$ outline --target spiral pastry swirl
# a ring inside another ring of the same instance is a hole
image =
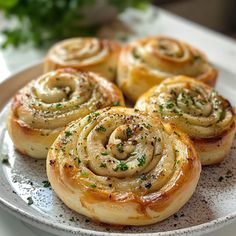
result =
[[[120,52],[120,47],[118,43],[110,40],[101,39],[93,38],[72,38],[60,42],[54,45],[49,51],[45,59],[45,72],[61,68],[66,68],[68,67],[81,70],[82,71],[91,71],[99,74],[108,80],[113,81],[116,75],[118,57]]]
[[[92,72],[80,72],[73,69],[61,69],[44,74],[28,84],[15,95],[10,113],[8,119],[8,130],[16,148],[21,152],[32,157],[39,158],[46,158],[48,149],[56,138],[61,130],[70,122],[83,117],[89,113],[108,106],[117,105],[124,105],[123,97],[121,92],[115,85]]]
[[[170,125],[163,126],[158,118],[141,112],[137,112],[130,108],[114,107],[100,110],[70,124],[55,141],[48,153],[47,162],[47,175],[52,187],[62,201],[70,208],[95,220],[111,224],[132,225],[144,225],[154,223],[162,220],[174,213],[187,202],[193,193],[198,181],[201,169],[200,161],[190,140],[186,135]]]
[[[203,82],[212,86],[216,83],[217,72],[209,63],[203,53],[189,45],[183,42],[170,38],[162,36],[157,36],[155,37],[149,37],[138,40],[127,45],[121,52],[118,68],[118,78],[117,82],[129,99],[134,102],[145,92],[153,86],[158,84],[167,78],[178,75],[184,75],[193,77]]]
[[[201,82],[191,78],[183,76],[180,76],[168,79],[159,85],[152,88],[142,96],[139,99],[136,104],[136,108],[142,110],[153,113],[160,117],[165,122],[170,122],[176,125],[190,136],[194,142],[197,150],[201,158],[202,164],[214,164],[220,162],[228,153],[232,144],[235,132],[235,114],[232,107],[228,101],[218,94],[215,90]]]

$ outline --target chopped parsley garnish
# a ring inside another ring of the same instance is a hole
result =
[[[106,163],[101,163],[100,166],[102,168],[106,168],[107,167]]]
[[[27,199],[28,203],[26,204],[31,205],[33,204],[33,200],[32,197],[28,197]]]
[[[81,162],[80,158],[79,157],[77,162],[78,162],[79,165]]]
[[[174,107],[174,103],[170,102],[168,102],[166,106],[167,109],[172,109]]]
[[[98,187],[95,185],[97,184],[92,184],[90,185],[89,186],[89,187],[94,188]]]
[[[147,123],[143,123],[142,125],[146,128],[149,129],[153,126]]]
[[[120,162],[116,167],[116,168],[112,170],[117,171],[119,171],[117,170],[124,171],[128,170],[128,166],[125,162],[121,161]]]
[[[175,149],[176,156],[177,155],[179,155],[179,150]]]
[[[115,103],[114,101],[113,106],[120,106],[120,102],[118,101],[116,102]]]
[[[116,145],[116,150],[121,153],[124,152],[123,143],[120,143]]]
[[[176,164],[180,164],[180,160],[176,160],[175,164],[176,162]]]
[[[49,181],[46,180],[41,183],[43,183],[43,187],[48,188],[51,186]]]
[[[107,152],[101,152],[101,155],[106,156],[110,154]]]
[[[88,177],[88,172],[84,171],[82,171],[81,174],[82,177]]]
[[[90,122],[91,120],[91,115],[88,115],[87,117],[87,121]]]
[[[72,135],[73,134],[69,131],[65,131],[65,136],[68,137]]]
[[[129,126],[126,130],[126,135],[128,140],[132,135],[132,131],[130,127]]]
[[[92,114],[96,117],[100,115],[100,113],[98,112],[96,112]]]
[[[144,165],[146,162],[146,155],[145,154],[143,155],[139,158],[137,158],[138,162],[138,166],[140,167],[144,166]]]
[[[164,107],[162,106],[164,105],[159,105],[159,111],[162,112],[163,112]]]
[[[96,130],[96,131],[101,132],[105,132],[106,130],[106,128],[105,127],[101,125],[102,126],[97,127]]]
[[[61,102],[60,104],[59,102],[57,105],[56,103],[56,108],[61,108],[62,106]]]

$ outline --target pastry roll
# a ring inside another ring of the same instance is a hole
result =
[[[200,81],[201,81],[212,86],[216,83],[217,71],[209,63],[203,53],[189,45],[181,41],[162,36],[158,36],[154,37],[149,37],[138,40],[129,44],[124,48],[122,49],[119,61],[118,70],[118,77],[117,82],[127,97],[134,102],[145,92],[153,86],[157,85],[167,78],[177,75],[184,75],[193,77]]]
[[[60,199],[70,208],[96,221],[112,224],[125,225],[147,225],[163,220],[173,214],[185,204],[194,192],[198,181],[201,169],[201,163],[191,141],[186,135],[170,125],[163,125],[158,118],[141,112],[137,112],[130,108],[114,107],[100,110],[70,124],[58,137],[49,151],[47,159],[47,175],[52,187]]]
[[[117,105],[124,105],[123,97],[121,92],[115,85],[94,73],[90,72],[80,72],[73,69],[61,69],[44,74],[37,79],[29,83],[16,94],[13,100],[11,110],[8,119],[8,130],[16,149],[22,153],[35,158],[46,158],[48,150],[58,135],[60,131],[64,129],[67,124],[72,121],[84,117],[89,113],[108,106]]]
[[[201,159],[202,164],[205,165],[220,163],[229,152],[231,147],[235,132],[235,114],[233,108],[227,100],[218,94],[215,90],[201,82],[191,78],[183,76],[179,76],[177,77],[166,80],[158,86],[154,87],[147,92],[137,101],[136,108],[142,110],[153,113],[160,117],[165,122],[171,122],[188,134],[194,142],[197,151]]]
[[[54,45],[49,51],[45,59],[44,67],[46,72],[60,68],[64,68],[68,67],[81,70],[82,71],[90,71],[98,73],[105,78],[110,81],[114,80],[116,75],[118,58],[120,51],[120,45],[116,42],[110,40],[93,38],[72,38],[60,42]]]

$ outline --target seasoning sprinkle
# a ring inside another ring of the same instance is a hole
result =
[[[116,102],[115,103],[114,101],[113,106],[120,106],[120,102],[118,101]]]
[[[130,127],[129,126],[126,130],[126,135],[128,140],[132,135],[132,131]]]
[[[60,104],[59,102],[57,105],[56,103],[56,108],[61,108],[62,106],[61,102]]]
[[[102,168],[106,168],[107,167],[106,163],[101,163],[100,166]]]
[[[44,189],[45,188],[49,188],[51,185],[49,181],[45,180],[46,181],[42,181]]]
[[[107,152],[101,152],[101,155],[106,156],[110,154]]]
[[[124,151],[123,143],[120,143],[116,145],[116,150],[121,153],[125,152]]]
[[[95,129],[95,130],[99,132],[105,132],[106,130],[107,129],[103,126],[100,126]]]
[[[65,136],[68,137],[72,135],[73,134],[69,131],[65,131]]]
[[[97,184],[92,184],[90,185],[89,186],[89,187],[94,188],[98,187],[95,185]]]
[[[121,161],[120,162],[116,167],[116,168],[112,170],[117,171],[119,171],[117,170],[124,171],[128,170],[128,166],[125,162]]]
[[[32,197],[28,197],[27,199],[28,203],[27,203],[29,206],[33,204],[33,200]]]
[[[146,162],[146,155],[145,154],[143,155],[139,158],[137,158],[138,162],[139,162],[138,165],[140,167],[144,166]]]

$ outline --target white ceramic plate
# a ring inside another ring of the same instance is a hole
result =
[[[193,196],[188,203],[173,216],[162,222],[151,226],[139,227],[113,227],[92,222],[85,217],[75,213],[69,209],[58,199],[53,191],[49,188],[45,188],[42,182],[47,180],[44,160],[35,160],[21,156],[16,152],[5,128],[5,121],[9,107],[9,101],[12,97],[25,83],[38,76],[42,71],[42,65],[38,64],[11,77],[0,85],[0,150],[1,156],[8,155],[9,160],[9,164],[4,163],[0,163],[0,205],[19,218],[37,227],[59,235],[70,235],[74,234],[85,235],[132,235],[135,233],[137,235],[189,235],[205,233],[216,229],[236,219],[236,139],[234,141],[231,152],[223,163],[217,166],[208,167],[204,167],[201,176],[197,189]],[[217,89],[235,105],[236,103],[236,84],[234,80],[235,75],[222,68],[218,67],[220,71],[220,77],[217,83]],[[33,201],[32,205],[27,205],[27,197],[31,197]]]

